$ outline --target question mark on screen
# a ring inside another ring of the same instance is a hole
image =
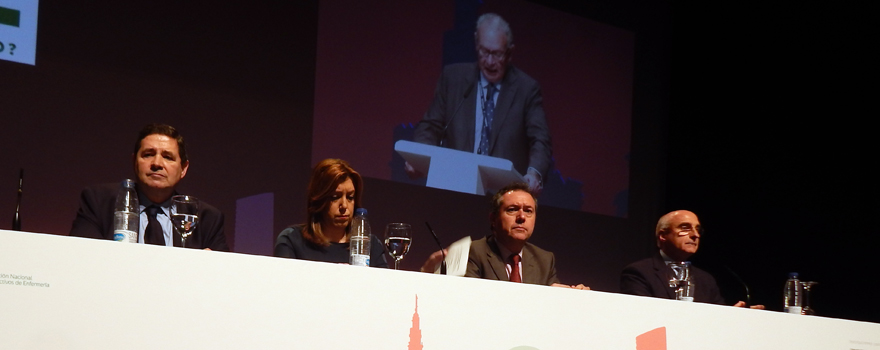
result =
[[[12,43],[9,43],[10,50],[9,53],[10,55],[14,55],[13,54],[14,49],[15,51],[16,45]]]

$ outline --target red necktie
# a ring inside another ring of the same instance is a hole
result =
[[[516,282],[521,283],[522,281],[520,274],[520,270],[519,265],[521,258],[518,254],[513,254],[511,257],[512,262],[512,266],[510,274],[510,282]]]

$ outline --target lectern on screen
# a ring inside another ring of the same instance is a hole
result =
[[[514,169],[512,161],[506,159],[482,155],[408,141],[400,140],[395,145],[395,150],[411,165],[419,172],[427,176],[426,186],[436,188],[479,195],[494,192],[512,182],[523,182],[523,177]]]

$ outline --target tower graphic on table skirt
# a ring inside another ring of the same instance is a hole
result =
[[[421,331],[419,327],[418,301],[418,297],[416,294],[415,303],[415,309],[412,320],[412,326],[410,330],[410,339],[408,347],[408,350],[422,350],[423,348],[421,340]]]

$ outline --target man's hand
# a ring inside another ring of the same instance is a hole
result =
[[[442,260],[445,254],[448,253],[447,249],[443,249],[442,252],[439,250],[432,253],[420,269],[421,272],[433,273]]]
[[[540,195],[543,190],[543,185],[541,180],[541,176],[534,168],[529,168],[526,175],[524,177],[525,182],[529,187],[531,193],[536,197],[540,196]]]
[[[569,285],[557,283],[553,283],[552,285],[551,283],[551,287],[555,287],[566,288],[582,290],[590,290],[590,288],[582,284],[574,285]]]
[[[406,162],[405,163],[405,170],[409,178],[413,180],[418,179],[424,177],[424,174],[423,174],[410,165],[410,163]]]
[[[752,305],[748,307],[751,309],[758,309],[762,310],[766,308],[765,307],[764,305]],[[737,303],[732,306],[736,307],[745,307],[746,303],[743,301],[738,301]]]

